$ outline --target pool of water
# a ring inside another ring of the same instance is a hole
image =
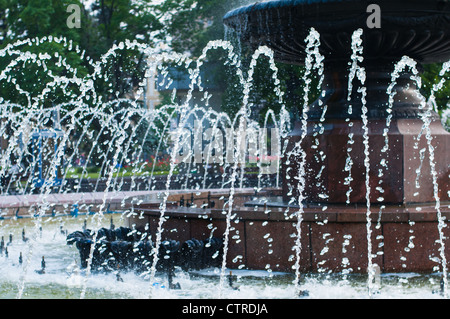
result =
[[[174,281],[180,284],[181,290],[170,290],[166,288],[168,282],[165,274],[157,274],[155,283],[150,283],[147,276],[130,271],[120,273],[121,281],[117,281],[117,272],[86,275],[80,268],[79,253],[75,246],[67,246],[65,232],[70,233],[81,229],[85,220],[88,228],[103,227],[109,226],[112,215],[115,226],[125,226],[125,221],[120,214],[106,215],[100,222],[91,216],[43,218],[38,224],[36,219],[0,220],[0,234],[8,251],[7,257],[4,251],[0,257],[0,298],[7,299],[19,298],[30,299],[78,299],[82,296],[86,299],[144,299],[148,298],[167,299],[286,299],[297,298],[292,274],[244,270],[233,270],[233,285],[237,290],[231,288],[226,279],[224,287],[220,290],[220,268],[186,273],[177,268]],[[366,275],[318,274],[307,274],[302,279],[301,289],[308,290],[310,299],[368,299],[367,279]],[[441,277],[439,273],[425,275],[410,273],[408,274],[382,274],[380,280],[380,289],[372,298],[389,299],[394,298],[417,299],[442,298],[438,293],[432,292],[439,289],[439,282]],[[46,264],[45,274],[38,274],[43,256]],[[22,230],[28,240],[22,241]],[[22,264],[18,261],[22,252]],[[12,243],[8,242],[12,234]]]

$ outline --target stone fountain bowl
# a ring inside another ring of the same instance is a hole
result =
[[[450,0],[384,0],[380,1],[342,0],[280,0],[252,4],[229,12],[224,18],[224,24],[237,31],[242,41],[248,43],[255,48],[263,44],[274,50],[277,61],[295,64],[303,64],[304,60],[305,40],[311,27],[315,28],[321,35],[321,53],[326,57],[325,62],[340,61],[348,61],[351,51],[352,33],[359,28],[363,28],[364,60],[384,60],[397,61],[406,55],[421,63],[447,62],[450,58]],[[367,12],[368,4],[378,4],[381,10],[381,28],[368,28],[367,20],[372,12]]]
[[[308,126],[304,137],[305,123],[297,120],[294,128],[287,138],[286,155],[301,142],[306,153],[305,189],[299,188],[298,181],[301,157],[294,152],[289,161],[284,162],[282,170],[283,199],[286,203],[302,194],[305,198],[305,202],[342,205],[367,202],[367,189],[365,178],[366,174],[364,161],[363,132],[367,129],[370,140],[369,161],[371,165],[369,175],[371,189],[370,200],[375,205],[405,205],[411,203],[431,203],[435,201],[433,179],[430,173],[420,174],[420,194],[416,196],[415,183],[417,176],[416,170],[421,164],[416,162],[420,157],[415,148],[415,144],[422,133],[424,113],[423,99],[418,92],[419,86],[413,78],[411,70],[405,69],[397,80],[392,93],[392,105],[388,110],[389,100],[388,89],[391,84],[394,65],[406,55],[420,63],[417,68],[420,73],[420,64],[450,61],[450,0],[280,0],[257,3],[231,11],[224,18],[224,24],[236,31],[241,42],[249,44],[252,50],[263,44],[273,49],[275,60],[292,64],[303,64],[305,59],[306,39],[312,27],[320,33],[320,50],[324,58],[324,76],[321,96],[307,108]],[[438,188],[444,191],[439,196],[442,201],[448,201],[448,154],[450,135],[442,126],[438,113],[429,111],[425,115],[431,120],[430,133],[435,147],[440,147],[434,159]],[[362,28],[363,63],[366,76],[364,84],[366,96],[362,99],[357,85],[349,85],[349,62],[351,62],[353,33]],[[351,148],[352,176],[359,176],[351,182],[351,198],[345,199],[350,188],[342,182],[349,176],[344,168],[348,165],[349,136],[357,137],[356,147]],[[377,4],[381,11],[381,28],[370,28],[368,22],[373,12],[367,12],[370,4]],[[318,148],[327,157],[323,165],[318,159],[315,125],[324,125]],[[384,155],[389,159],[389,169],[380,182],[379,173]],[[329,197],[322,199],[320,195],[322,190],[316,187],[318,175],[329,192]],[[386,151],[381,151],[387,139],[390,148]],[[428,147],[423,138],[418,149]],[[383,193],[376,189],[380,183],[384,186]],[[298,105],[300,115],[304,113],[303,105]],[[386,135],[387,117],[391,121]],[[367,124],[362,120],[364,115],[368,118]],[[362,211],[355,207],[354,213]]]

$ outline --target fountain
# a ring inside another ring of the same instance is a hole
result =
[[[420,84],[417,78],[421,63],[447,62],[450,57],[449,6],[445,1],[376,1],[381,9],[381,28],[369,28],[367,24],[367,3],[359,1],[269,1],[238,9],[227,14],[224,22],[236,31],[242,42],[247,42],[254,48],[265,46],[272,48],[276,60],[296,64],[312,63],[305,40],[311,27],[320,34],[320,53],[323,58],[322,96],[310,105],[303,105],[303,116],[288,137],[287,155],[283,163],[283,199],[286,203],[294,196],[300,209],[298,231],[307,239],[302,242],[303,252],[299,264],[303,271],[317,270],[319,265],[325,264],[334,271],[342,271],[351,267],[355,271],[365,271],[376,262],[384,272],[429,271],[432,267],[429,256],[440,256],[444,275],[447,267],[442,224],[445,218],[440,202],[449,200],[449,155],[446,151],[450,136],[443,128],[437,114],[417,91]],[[403,242],[411,237],[410,230],[414,229],[414,249],[404,260],[399,256]],[[345,257],[340,248],[348,236],[357,243],[352,253]],[[315,227],[313,220],[320,219],[327,222],[327,226]],[[331,238],[333,242],[325,255],[322,249]],[[428,152],[427,159],[419,156],[418,148]],[[426,171],[416,172],[419,165],[427,165]],[[407,64],[406,56],[418,62]],[[399,68],[400,74],[393,74],[395,67]],[[430,243],[430,231],[436,236]],[[382,242],[382,249],[373,249]],[[372,221],[378,222],[377,227],[372,227]],[[299,146],[304,153],[296,151]],[[439,237],[439,244],[433,241]],[[409,223],[415,223],[411,229]]]
[[[410,162],[414,158],[413,137],[418,136],[422,127],[423,100],[417,93],[417,85],[411,69],[404,67],[402,74],[395,79],[396,84],[391,91],[394,102],[389,104],[388,89],[393,80],[392,75],[395,66],[405,55],[417,61],[416,69],[420,69],[420,63],[447,62],[449,57],[448,36],[448,4],[442,1],[425,2],[421,1],[408,2],[407,11],[403,2],[380,2],[382,29],[371,29],[366,26],[366,3],[347,1],[307,2],[297,1],[275,1],[258,4],[231,12],[225,18],[226,23],[238,32],[242,41],[250,42],[253,48],[265,45],[273,49],[276,60],[288,63],[304,64],[306,47],[305,39],[312,26],[320,35],[320,51],[324,58],[324,75],[321,98],[308,107],[307,119],[311,128],[304,142],[306,151],[311,149],[313,128],[321,123],[326,127],[322,134],[318,151],[323,150],[332,160],[325,169],[321,182],[328,189],[334,189],[325,201],[318,196],[321,192],[315,188],[314,180],[320,167],[311,167],[313,154],[308,154],[307,162],[311,172],[306,177],[305,196],[309,202],[344,203],[347,199],[346,192],[348,188],[344,182],[347,173],[339,168],[345,167],[347,143],[351,133],[356,143],[361,143],[363,102],[349,74],[352,54],[352,34],[360,27],[363,31],[361,35],[362,46],[356,63],[366,71],[365,79],[367,115],[372,148],[370,160],[374,173],[383,168],[377,164],[384,158],[389,161],[389,174],[371,182],[371,187],[374,191],[370,202],[398,204],[435,202],[431,176],[421,178],[421,184],[427,191],[422,190],[418,196],[414,196],[416,162]],[[435,141],[444,144],[449,136],[441,127],[437,114],[432,111],[430,129]],[[364,203],[366,191],[363,178],[352,181],[351,203]],[[352,152],[354,175],[364,175],[363,150],[354,148]],[[439,172],[440,189],[444,190],[447,166],[446,153],[441,153],[442,158],[436,158],[436,168]],[[300,121],[291,135],[289,150],[300,139],[302,127]],[[388,116],[390,121],[388,131],[389,149],[381,154],[373,150],[382,150],[386,139],[384,131]],[[289,188],[297,186],[284,182],[284,199],[288,200]],[[383,184],[384,194],[377,190],[378,183]],[[291,178],[299,174],[293,169],[288,173]],[[325,117],[321,120],[325,106],[327,107]],[[293,196],[297,197],[298,190],[293,190]]]
[[[115,45],[97,62],[86,59],[94,71],[81,79],[62,56],[32,54],[26,47],[53,42],[77,54],[85,55],[64,38],[27,39],[0,49],[0,58],[9,57],[0,74],[0,82],[13,85],[26,104],[20,105],[1,99],[0,135],[7,140],[0,155],[1,235],[15,238],[23,230],[23,240],[1,248],[2,285],[17,283],[17,298],[26,295],[29,286],[58,284],[64,296],[88,298],[100,287],[115,297],[123,286],[129,297],[218,297],[260,297],[250,286],[236,287],[230,269],[239,274],[262,270],[273,285],[263,290],[264,296],[293,297],[315,295],[315,274],[344,276],[343,288],[349,296],[373,296],[380,287],[380,275],[422,273],[442,277],[442,294],[447,296],[447,220],[450,216],[448,135],[436,113],[433,96],[427,102],[419,92],[421,64],[445,61],[433,92],[440,90],[450,69],[450,4],[446,1],[375,1],[381,9],[381,29],[367,26],[367,3],[350,0],[285,0],[257,3],[231,11],[223,19],[240,43],[249,45],[253,53],[248,71],[244,73],[238,53],[230,41],[211,41],[197,60],[130,41]],[[202,68],[213,50],[223,50],[243,89],[242,107],[234,118],[209,106],[210,92],[202,85]],[[146,74],[132,98],[104,101],[96,91],[96,81],[108,81],[107,61],[125,48],[149,57]],[[251,118],[250,96],[255,68],[260,59],[268,60],[275,94],[281,106],[281,113],[267,112],[264,126]],[[170,64],[187,71],[190,83],[185,100],[177,104],[175,91],[170,104],[154,109],[143,109],[138,101],[154,72],[159,72],[158,87],[168,89],[171,85]],[[291,130],[275,61],[305,66],[303,104],[298,106],[302,117]],[[50,81],[38,96],[31,95],[13,70],[33,64],[46,69],[52,62],[68,71],[63,77],[49,73]],[[66,100],[47,109],[42,104],[53,91],[61,91]],[[308,99],[312,76],[319,78],[321,96],[312,103]],[[205,268],[213,267],[213,280],[195,281]],[[362,291],[354,292],[350,277],[356,276]],[[145,155],[150,143],[155,157],[149,158]],[[340,281],[335,288],[342,295]],[[268,121],[275,123],[269,133]],[[20,262],[10,262],[20,254]],[[48,147],[35,146],[43,141]],[[273,286],[278,279],[282,288]]]
[[[273,58],[281,62],[306,65],[308,74],[315,72],[321,77],[322,93],[317,101],[300,106],[302,117],[287,138],[281,173],[282,189],[266,190],[264,194],[242,194],[241,204],[236,203],[233,191],[228,196],[231,207],[203,212],[192,209],[175,218],[176,208],[165,223],[165,229],[184,229],[177,237],[208,236],[207,225],[217,233],[224,233],[229,244],[225,253],[230,267],[279,271],[295,271],[298,279],[305,272],[369,273],[369,291],[373,285],[375,268],[385,272],[430,272],[439,268],[446,277],[448,267],[445,247],[446,221],[448,217],[449,155],[446,151],[450,135],[445,130],[434,108],[418,92],[421,85],[419,75],[422,63],[446,62],[450,58],[449,5],[443,1],[377,1],[382,10],[381,29],[367,27],[367,3],[358,1],[268,1],[236,9],[225,16],[225,24],[236,32],[241,43],[248,43],[253,50],[267,47],[273,50]],[[143,209],[146,224],[155,224],[159,217],[159,210]],[[188,229],[178,224],[188,222]]]

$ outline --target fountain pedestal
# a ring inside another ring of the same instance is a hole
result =
[[[303,132],[304,123],[297,123],[288,138],[287,155],[298,142],[306,153],[301,234],[295,231],[301,242],[300,268],[304,271],[344,271],[365,272],[370,255],[384,272],[433,271],[450,265],[443,265],[440,251],[445,243],[439,243],[440,235],[446,236],[447,228],[440,228],[449,211],[449,154],[450,135],[443,127],[437,115],[428,109],[418,94],[415,80],[411,78],[413,70],[405,69],[396,80],[397,84],[392,90],[394,98],[390,114],[388,89],[391,83],[395,64],[406,56],[416,61],[419,72],[421,63],[441,63],[450,60],[450,2],[441,0],[422,1],[390,0],[371,1],[381,8],[381,29],[369,29],[366,23],[368,3],[354,0],[306,1],[281,0],[258,3],[231,11],[224,18],[225,24],[236,31],[241,41],[255,49],[261,45],[270,46],[277,61],[294,64],[304,64],[307,44],[306,39],[312,27],[320,34],[320,52],[324,57],[324,69],[323,98],[309,106],[307,132]],[[353,81],[353,91],[349,93],[348,78],[351,64],[353,33],[362,28],[363,61],[358,61],[358,65],[365,68],[367,94],[366,98],[370,172],[369,176],[371,211],[367,211],[366,167],[365,167],[363,106],[358,81]],[[300,151],[284,158],[282,196],[286,204],[282,209],[298,212],[294,201],[299,198],[299,170],[302,156]],[[289,241],[285,228],[269,221],[267,230],[281,242]],[[271,256],[263,257],[261,242],[250,246],[260,259],[271,260]],[[277,257],[286,253],[282,248],[273,249]],[[265,206],[270,210],[276,207],[270,201]],[[291,235],[291,242],[283,247],[293,247]],[[372,243],[370,252],[368,242],[369,238]],[[423,125],[430,119],[430,126]],[[292,262],[292,254],[286,257]],[[266,261],[260,260],[258,267]],[[435,155],[430,157],[430,149]]]
[[[373,204],[398,204],[435,202],[427,140],[423,134],[419,141],[423,123],[420,119],[397,119],[392,121],[390,132],[388,136],[389,148],[385,153],[381,151],[386,144],[386,139],[383,135],[386,126],[383,120],[370,120],[368,124],[370,149],[370,199]],[[363,121],[352,120],[352,127],[344,120],[333,120],[326,123],[323,134],[315,136],[316,130],[310,129],[302,144],[307,153],[304,197],[310,202],[328,204],[365,203],[366,195],[363,137]],[[449,163],[449,153],[444,151],[450,148],[450,136],[443,128],[439,121],[433,121],[430,126],[433,147],[436,151],[434,163],[438,179],[440,200],[449,201],[448,187]],[[298,164],[301,160],[300,155],[291,155],[287,164],[283,165],[283,198],[287,203],[291,197],[298,198]],[[289,136],[288,149],[293,147],[301,138],[301,122]],[[353,134],[352,140],[354,143],[349,142],[349,134]],[[308,126],[313,127],[316,123],[311,121]]]
[[[311,1],[295,1],[283,0],[258,3],[229,12],[224,18],[225,24],[236,31],[241,40],[254,48],[264,45],[273,49],[276,61],[294,64],[304,64],[309,31],[313,27],[320,35],[320,52],[324,59],[323,97],[309,106],[307,136],[302,140],[304,123],[297,123],[288,140],[287,155],[300,140],[302,148],[307,154],[305,165],[305,187],[303,195],[307,202],[326,204],[366,203],[366,195],[363,135],[363,104],[358,87],[364,86],[367,91],[366,100],[369,136],[371,203],[383,204],[430,203],[436,202],[423,116],[429,107],[422,102],[412,71],[408,67],[400,74],[392,91],[394,99],[390,109],[388,91],[396,64],[406,55],[415,60],[420,71],[422,63],[447,62],[450,58],[450,3],[441,0],[423,1],[374,1],[381,9],[381,29],[372,29],[367,26],[367,3],[353,0]],[[435,154],[434,161],[441,201],[448,201],[449,153],[450,134],[444,130],[436,113],[430,112],[431,143]],[[298,151],[283,162],[283,197],[286,202],[299,198],[299,169],[302,156]],[[364,85],[360,84],[357,77],[352,81],[352,91],[349,93],[349,75],[351,71],[352,53],[363,58],[356,63],[365,70],[366,78]],[[355,46],[362,51],[352,52],[354,32],[359,29],[362,43]]]
[[[227,267],[233,269],[262,269],[273,271],[293,272],[296,260],[295,256],[297,212],[298,207],[263,203],[270,202],[270,196],[281,196],[281,190],[265,190],[260,195],[261,205],[252,204],[245,208],[244,202],[249,202],[254,196],[251,189],[237,192],[235,199],[241,204],[234,205],[229,232],[229,245],[227,255]],[[330,205],[326,211],[316,205],[306,205],[302,217],[300,242],[301,246],[300,259],[300,268],[302,272],[332,272],[365,273],[368,265],[366,205],[353,204],[352,206],[338,205]],[[383,272],[419,272],[430,273],[440,266],[438,223],[436,211],[433,205],[386,205],[385,209],[373,208],[372,213],[373,226],[371,235],[373,262],[379,265]],[[169,198],[169,206],[165,214],[162,240],[176,240],[182,242],[192,239],[203,240],[213,237],[223,238],[227,230],[227,215],[221,208],[228,199],[229,190],[215,190],[211,196],[216,203],[218,209],[199,209],[206,199],[205,194],[192,193],[196,208],[177,207],[181,197],[191,198],[191,194],[174,191]],[[129,226],[148,233],[152,238],[156,236],[161,215],[159,207],[160,203],[144,203],[132,207],[136,217],[129,218]],[[446,206],[442,208],[443,217],[450,218],[450,209]],[[450,236],[450,231],[448,227],[443,230],[446,237]]]
[[[381,67],[383,60],[370,60],[363,63],[366,74],[366,80],[363,86],[357,79],[353,81],[351,94],[349,94],[349,71],[344,62],[327,65],[322,88],[323,96],[311,105],[307,113],[308,120],[306,137],[302,141],[303,123],[297,122],[287,141],[287,155],[300,140],[307,155],[305,163],[306,175],[305,189],[303,194],[308,202],[324,203],[362,203],[366,201],[364,138],[364,127],[362,109],[364,105],[367,109],[369,144],[371,203],[391,204],[422,203],[435,201],[429,155],[429,150],[424,123],[424,118],[428,115],[430,122],[431,144],[434,150],[434,161],[439,187],[439,198],[444,201],[449,201],[448,184],[450,154],[446,151],[450,145],[450,135],[443,127],[438,116],[423,99],[419,94],[417,84],[412,73],[406,68],[395,81],[396,85],[392,89],[392,103],[390,107],[387,91],[392,82],[391,72],[396,68],[394,62],[387,62]],[[283,163],[283,191],[285,201],[299,197],[298,184],[300,156],[297,151]],[[362,104],[362,97],[358,90],[361,86],[366,89],[366,105]]]
[[[394,107],[387,134],[386,118],[379,117],[380,112],[378,106],[381,102],[373,105],[369,95],[368,108],[374,115],[368,117],[371,203],[397,204],[434,202],[436,199],[434,193],[429,148],[423,120],[418,117],[419,109],[410,105],[398,107]],[[362,120],[349,115],[344,109],[348,109],[349,103],[341,104],[338,109],[332,102],[331,107],[342,111],[341,118],[331,115],[324,121],[317,120],[313,111],[309,117],[307,133],[301,144],[306,154],[305,168],[306,172],[304,196],[308,202],[325,203],[361,203],[366,201],[365,169],[364,162],[365,158],[363,142],[364,125]],[[434,155],[433,163],[437,176],[440,200],[449,201],[448,187],[449,166],[450,158],[448,150],[450,146],[450,134],[445,130],[437,117],[434,115],[429,127]],[[298,153],[290,156],[283,163],[283,189],[284,199],[287,203],[293,197],[298,198],[298,180],[301,157]],[[303,124],[298,122],[288,138],[287,154],[302,140]],[[352,107],[358,107],[358,100]]]
[[[306,38],[312,26],[320,35],[320,52],[325,58],[324,103],[314,103],[310,106],[306,136],[302,133],[303,123],[298,123],[289,136],[287,155],[298,141],[306,154],[304,201],[301,213],[295,202],[299,197],[299,167],[302,152],[296,152],[284,158],[282,191],[275,194],[272,190],[258,203],[249,200],[252,207],[243,207],[235,202],[230,216],[227,209],[197,211],[174,208],[161,217],[159,209],[142,210],[141,228],[146,224],[153,235],[160,218],[171,217],[165,220],[163,238],[197,236],[201,239],[228,235],[227,267],[291,271],[297,260],[301,271],[324,272],[366,273],[369,263],[378,264],[383,272],[434,272],[450,266],[448,252],[439,238],[448,238],[449,227],[443,227],[450,216],[449,195],[449,134],[445,131],[436,114],[430,113],[429,136],[424,128],[424,109],[409,69],[398,78],[388,133],[384,135],[389,115],[387,93],[395,63],[406,55],[420,63],[447,62],[450,58],[450,2],[443,0],[383,0],[371,1],[381,7],[382,29],[369,29],[366,24],[368,3],[360,0],[281,0],[258,3],[232,11],[225,16],[225,25],[236,30],[241,40],[254,48],[265,45],[273,49],[275,59],[280,62],[302,64],[305,60]],[[352,51],[352,33],[359,28],[363,28],[362,41],[367,93],[367,124],[369,147],[370,213],[367,201],[365,154],[363,141],[365,128],[361,98],[356,80],[348,101],[348,77]],[[435,166],[437,185],[433,182],[431,166]],[[300,257],[296,257],[297,239],[300,243]],[[270,196],[282,197],[284,201],[273,200]],[[430,148],[436,157],[430,159]],[[323,118],[325,104],[328,110]],[[442,263],[445,255],[448,264]],[[351,103],[352,113],[347,112]],[[227,192],[219,196],[225,199]]]

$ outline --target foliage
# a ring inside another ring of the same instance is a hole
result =
[[[41,99],[40,96],[47,84],[57,77],[69,78],[75,75],[80,78],[93,73],[93,68],[86,56],[96,62],[115,45],[128,40],[134,40],[149,46],[161,41],[167,43],[175,51],[188,54],[193,58],[198,58],[209,41],[230,37],[226,32],[222,19],[226,12],[252,0],[164,0],[157,2],[150,0],[94,0],[91,7],[85,9],[80,0],[0,0],[0,49],[19,40],[49,37],[62,37],[79,47],[80,51],[70,50],[63,43],[34,41],[21,47],[22,51],[37,55],[48,53],[49,57],[46,64],[20,62],[5,75],[17,79],[15,83],[3,79],[0,83],[0,95],[3,99],[26,106],[34,105],[45,108],[75,99],[80,93],[80,88],[73,84],[62,87],[56,86]],[[137,50],[123,48],[105,62],[102,71],[104,76],[95,80],[95,91],[105,102],[128,97],[137,87],[144,74],[147,57]],[[223,95],[222,110],[233,116],[240,109],[243,98],[243,88],[234,68],[225,63],[226,55],[220,51],[208,53],[207,62],[213,84]],[[266,59],[261,59],[255,70],[253,84],[249,99],[253,112],[252,116],[262,121],[269,108],[277,112],[281,106],[275,93],[274,81],[268,81],[273,75]],[[298,117],[303,93],[302,84],[303,67],[277,63],[281,90],[285,93],[284,100],[294,119]],[[423,93],[428,95],[433,84],[437,83],[441,64],[425,66]],[[66,11],[69,4],[77,4],[82,7],[81,28],[69,28],[65,22],[70,14]],[[148,126],[144,125],[136,134],[136,141],[144,143],[145,153],[154,150],[158,139],[151,133],[145,142],[142,136]],[[447,81],[443,90],[437,92],[436,99],[440,110],[445,110],[450,94],[450,81]],[[241,49],[242,66],[245,73],[248,69],[252,52],[234,41],[235,47]],[[90,125],[93,132],[100,132],[103,124],[95,119]],[[0,64],[2,70],[15,59],[16,55],[10,58],[2,57]],[[111,114],[125,108],[123,103],[113,103],[110,107]],[[100,145],[112,137],[102,133]],[[310,101],[317,97],[317,91],[311,90]],[[170,104],[170,98],[165,94],[163,103]],[[30,99],[20,91],[18,87],[30,94]],[[117,116],[117,124],[124,119]],[[140,120],[136,114],[135,123]],[[87,141],[83,147],[90,147]],[[65,64],[60,64],[61,56]],[[81,132],[74,132],[75,137]]]
[[[441,81],[441,77],[439,75],[442,69],[443,65],[438,63],[436,64],[429,64],[424,66],[424,71],[422,75],[423,88],[422,92],[427,99],[430,95],[433,89],[433,85],[437,84]],[[438,108],[441,112],[449,108],[450,98],[450,74],[445,75],[447,80],[442,89],[438,90],[435,94],[436,102]]]
[[[173,12],[167,22],[167,29],[172,38],[172,48],[180,52],[187,52],[194,57],[200,56],[203,49],[210,40],[223,39],[225,32],[222,20],[225,13],[231,9],[252,1],[202,0],[165,0],[160,6],[160,11]],[[273,81],[267,81],[272,75],[267,63],[263,58],[255,70],[253,87],[250,98],[254,112],[253,117],[260,115],[260,122],[269,108],[276,112],[280,107],[277,97],[274,93]],[[282,88],[285,93],[286,108],[290,111],[293,119],[298,118],[300,110],[298,106],[303,104],[303,86],[302,77],[305,69],[301,66],[294,66],[277,63]],[[221,69],[214,71],[217,86],[221,87],[224,92],[222,110],[228,112],[232,117],[239,109],[242,102],[242,86],[233,69],[225,66]],[[439,81],[438,75],[441,68],[440,64],[426,65],[423,76],[424,88],[423,92],[426,97],[429,97],[431,86]],[[444,89],[438,92],[436,98],[438,107],[441,111],[447,108],[447,104],[450,98],[450,81],[447,81]],[[250,56],[253,52],[247,50],[244,45],[236,42],[234,47],[241,48],[242,65],[248,67]],[[317,98],[319,93],[316,87],[317,79],[313,79],[309,98],[310,102]],[[211,59],[219,60],[224,58],[219,54],[211,55]]]
[[[157,31],[163,28],[162,24],[155,14],[150,1],[122,0],[94,0],[90,8],[85,8],[80,0],[0,0],[0,50],[18,41],[24,41],[23,45],[18,46],[20,53],[3,56],[0,60],[0,69],[3,70],[17,59],[18,63],[11,68],[0,82],[0,97],[5,100],[25,107],[48,108],[75,100],[80,96],[81,91],[79,83],[67,83],[53,86],[52,81],[69,81],[75,77],[84,79],[94,73],[93,62],[99,61],[105,53],[115,45],[127,40],[133,40],[150,46],[158,37]],[[124,48],[103,63],[101,72],[102,76],[95,79],[94,85],[96,94],[105,103],[118,99],[128,98],[144,77],[146,58],[141,52]],[[111,132],[102,131],[102,123],[96,118],[91,122],[92,115],[88,115],[83,118],[85,123],[90,123],[90,129],[94,136],[100,134],[93,158],[105,154],[108,146],[104,141],[111,140]],[[67,20],[71,13],[66,10],[71,3],[82,7],[81,28],[69,28]],[[128,106],[120,102],[108,104],[109,109],[103,110],[112,114]],[[145,152],[151,149],[155,142],[151,134],[143,144]],[[81,136],[84,127],[77,127],[71,135],[71,139],[75,140]],[[80,141],[80,152],[87,152],[92,145],[87,141]],[[87,98],[82,101],[93,107],[101,107]],[[19,60],[20,56],[35,55],[34,59]],[[70,104],[64,104],[65,114],[74,107]],[[119,126],[124,117],[118,115],[115,119]],[[143,142],[143,138],[140,134],[135,140]],[[70,145],[67,149],[68,154],[74,151]],[[53,124],[51,120],[42,124],[49,125]],[[140,120],[135,115],[134,122]],[[61,125],[70,124],[65,122]]]
[[[174,50],[178,52],[186,52],[195,57],[199,57],[207,43],[212,40],[223,39],[225,31],[223,20],[223,16],[230,10],[242,4],[242,1],[236,0],[164,0],[157,8],[161,15],[167,17],[166,24],[166,31],[171,38],[171,45]]]
[[[235,49],[239,51],[242,62],[241,66],[246,77],[253,52],[243,44],[238,42],[232,33],[226,30],[223,23],[223,17],[228,11],[253,1],[225,0],[201,0],[197,1],[191,0],[182,1],[178,0],[166,0],[160,5],[160,10],[167,12],[173,12],[168,20],[168,30],[172,38],[171,44],[173,49],[179,52],[186,52],[195,57],[199,57],[209,41],[226,38],[231,41]],[[260,58],[254,72],[252,89],[250,93],[249,100],[252,111],[252,117],[263,123],[267,111],[271,109],[277,114],[281,107],[278,97],[275,93],[274,81],[267,81],[274,75],[268,64],[268,59]],[[219,67],[214,67],[211,72],[214,76],[215,86],[224,93],[221,109],[226,112],[232,117],[238,112],[241,107],[243,99],[243,87],[234,67],[224,64],[226,56],[223,52],[213,52],[208,55],[208,61],[218,61]],[[276,63],[279,70],[278,76],[281,90],[285,93],[284,100],[287,110],[291,112],[293,120],[299,116],[298,105],[302,105],[303,89],[302,77],[305,67]],[[315,90],[311,90],[310,100],[314,99],[319,95]]]
[[[29,65],[24,63],[11,71],[11,75],[19,80],[19,85],[33,97],[38,96],[50,81],[49,70],[53,76],[70,76],[76,73],[79,78],[94,72],[87,57],[94,61],[98,61],[113,45],[128,40],[135,40],[151,45],[155,38],[153,32],[162,29],[162,24],[154,14],[149,1],[111,0],[95,0],[89,10],[83,9],[81,20],[81,28],[69,28],[66,21],[70,14],[67,10],[68,4],[74,4],[84,8],[80,0],[0,0],[0,49],[19,40],[31,39],[64,38],[72,43],[72,48],[78,46],[80,50],[76,52],[67,49],[62,45],[52,41],[41,43],[35,42],[31,45],[21,49],[38,55],[49,53],[53,57],[44,68],[36,63]],[[142,53],[132,50],[122,49],[114,58],[107,61],[104,72],[108,74],[108,79],[96,82],[96,92],[104,97],[104,101],[123,97],[137,86],[144,73],[145,58]],[[24,105],[26,98],[15,90],[15,84],[3,81],[0,90],[1,95],[4,99]],[[45,107],[53,104],[66,102],[68,97],[80,93],[74,88],[69,94],[63,93],[50,94],[47,100],[43,101]],[[64,58],[66,62],[72,69],[57,65],[58,58],[53,58],[55,53]],[[16,56],[9,58],[2,58],[0,67],[6,67]]]
[[[62,42],[41,42],[37,40],[50,37],[59,38],[64,37],[77,43],[81,36],[79,30],[70,29],[66,26],[65,15],[66,8],[69,3],[80,4],[78,0],[0,0],[1,29],[0,34],[0,49],[19,40],[33,39],[28,44],[21,47],[23,54],[35,54],[38,58],[45,54],[48,58],[42,63],[29,60],[20,62],[5,75],[16,79],[15,83],[2,80],[0,88],[0,95],[6,100],[26,106],[29,101],[23,91],[29,92],[33,103],[37,103],[42,107],[47,107],[55,103],[62,103],[66,102],[79,93],[76,86],[67,86],[68,90],[64,92],[57,88],[41,99],[38,98],[48,84],[56,77],[64,76],[71,77],[75,70],[81,78],[87,71],[83,65],[83,61],[78,54],[67,49]],[[2,70],[19,56],[16,54],[10,57],[6,56],[0,60],[0,66]],[[65,64],[57,63],[63,59]]]
[[[84,29],[86,35],[81,42],[82,47],[86,49],[87,55],[96,61],[115,45],[128,40],[132,41],[134,40],[147,45],[152,45],[159,37],[153,33],[163,28],[163,25],[155,14],[150,1],[110,0],[95,0],[90,11],[90,18],[88,23]],[[107,61],[105,68],[105,81],[96,89],[99,93],[105,96],[107,100],[124,97],[136,87],[142,79],[145,71],[146,57],[140,52],[136,50],[129,50],[125,49],[119,50],[115,56]]]

